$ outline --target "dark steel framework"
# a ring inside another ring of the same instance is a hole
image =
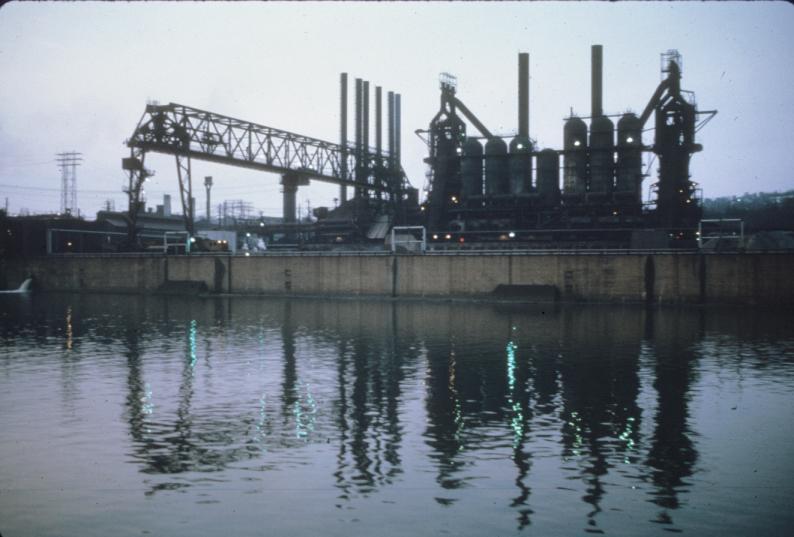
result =
[[[427,140],[429,155],[425,160],[430,169],[428,176],[425,224],[431,229],[437,229],[445,226],[461,197],[462,184],[461,177],[461,163],[462,147],[467,138],[466,125],[458,115],[458,111],[471,122],[483,137],[490,139],[494,136],[487,128],[456,96],[456,77],[443,72],[440,77],[441,98],[439,111],[431,121],[428,131],[417,131],[418,134],[428,134]]]
[[[494,235],[509,240],[522,234],[528,238],[542,232],[580,229],[571,236],[592,242],[593,233],[598,232],[616,242],[630,238],[633,229],[653,227],[674,231],[676,239],[685,238],[691,243],[702,211],[697,194],[697,184],[689,179],[689,162],[692,154],[703,148],[695,142],[695,134],[717,111],[697,111],[692,93],[681,90],[680,54],[672,50],[662,55],[663,79],[639,118],[627,113],[624,125],[629,122],[637,135],[614,146],[614,130],[602,110],[602,47],[596,44],[592,49],[591,97],[593,126],[599,121],[608,125],[606,137],[613,140],[602,148],[589,147],[583,138],[581,147],[531,152],[531,158],[538,159],[543,153],[567,157],[576,151],[583,158],[582,185],[588,185],[595,162],[594,155],[598,150],[606,154],[609,163],[618,162],[630,151],[654,153],[659,158],[659,179],[651,188],[656,193],[655,208],[644,207],[640,197],[641,174],[630,186],[633,190],[623,193],[625,178],[617,179],[617,167],[612,165],[607,169],[602,190],[566,196],[542,196],[535,188],[525,192],[493,193],[463,192],[461,165],[468,159],[483,159],[486,177],[488,160],[514,159],[512,144],[510,153],[488,155],[488,150],[469,156],[465,152],[468,142],[463,116],[490,142],[495,138],[455,95],[455,77],[442,73],[440,110],[431,121],[428,131],[416,131],[428,134],[428,195],[424,206],[425,222],[431,231],[431,237],[446,237],[450,240],[490,241]],[[532,143],[528,135],[528,57],[519,54],[519,72],[518,135],[513,142]],[[652,146],[642,146],[641,135],[644,125],[655,112],[655,139]],[[585,136],[588,128],[580,121]]]
[[[176,160],[181,200],[186,230],[194,234],[194,214],[191,169],[191,159],[195,159],[281,174],[285,192],[285,219],[295,221],[286,204],[288,196],[294,201],[294,192],[298,185],[307,185],[309,179],[353,187],[360,191],[381,193],[380,198],[386,205],[399,203],[409,186],[404,172],[393,154],[380,151],[375,155],[364,145],[352,149],[346,145],[346,124],[342,124],[344,146],[334,143],[174,103],[165,105],[149,104],[127,144],[131,151],[130,157],[123,160],[123,167],[130,175],[129,186],[126,190],[129,198],[130,242],[135,241],[137,213],[142,207],[142,189],[144,181],[153,174],[144,168],[145,153],[152,152],[174,155]],[[343,99],[346,99],[346,76],[343,80]]]

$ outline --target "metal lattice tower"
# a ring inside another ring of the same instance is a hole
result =
[[[56,154],[56,161],[61,172],[61,182],[62,180],[60,214],[75,214],[77,210],[76,168],[82,160],[82,153],[73,151]]]

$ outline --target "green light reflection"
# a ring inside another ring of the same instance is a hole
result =
[[[311,392],[311,386],[308,384],[303,384],[304,395],[296,400],[293,406],[293,411],[295,419],[295,424],[296,438],[301,439],[308,439],[309,434],[315,431],[316,422],[317,404]]]
[[[516,358],[515,353],[517,346],[513,341],[509,341],[506,347],[507,363],[508,389],[509,388],[508,402],[511,407],[512,413],[510,424],[514,434],[513,439],[513,449],[517,448],[521,444],[524,433],[524,418],[520,403],[517,399],[516,394]]]
[[[190,325],[188,337],[189,345],[190,366],[191,370],[194,369],[197,361],[197,354],[196,350],[197,344],[197,320],[191,320]]]

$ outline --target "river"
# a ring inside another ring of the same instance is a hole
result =
[[[692,535],[784,535],[794,523],[794,430],[794,316],[761,310],[588,305],[525,305],[464,302],[234,298],[211,299],[120,295],[41,294],[0,297],[0,532],[3,536],[214,535],[344,536],[435,535],[477,536],[610,534],[632,536],[682,532]]]

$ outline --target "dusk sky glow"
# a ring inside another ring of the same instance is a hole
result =
[[[132,133],[149,100],[178,103],[334,142],[339,140],[339,72],[364,79],[402,95],[402,164],[413,186],[424,186],[426,147],[413,131],[426,128],[439,106],[438,74],[446,71],[458,77],[458,97],[496,134],[516,132],[517,52],[530,53],[530,134],[540,147],[561,148],[563,120],[571,111],[587,117],[590,112],[590,45],[604,46],[604,110],[609,114],[642,110],[660,82],[660,52],[676,48],[683,56],[682,88],[696,92],[699,109],[720,112],[697,136],[705,150],[692,158],[691,173],[706,197],[793,189],[794,152],[790,151],[794,78],[794,6],[785,2],[536,3],[512,2],[480,3],[305,3],[9,3],[0,8],[0,204],[8,198],[10,212],[58,212],[61,180],[54,154],[74,150],[84,153],[78,172],[78,206],[89,219],[111,198],[118,210],[127,209],[121,158],[129,154],[124,142]],[[194,161],[193,172],[199,217],[204,217],[203,176],[214,176],[213,203],[245,198],[266,215],[281,216],[279,176]],[[157,173],[145,188],[150,207],[161,202],[163,193],[178,194],[174,157],[151,154],[146,165]],[[315,182],[297,192],[301,207],[331,205],[338,188]],[[643,183],[643,198],[656,174]],[[653,133],[648,131],[643,142],[651,143]]]

